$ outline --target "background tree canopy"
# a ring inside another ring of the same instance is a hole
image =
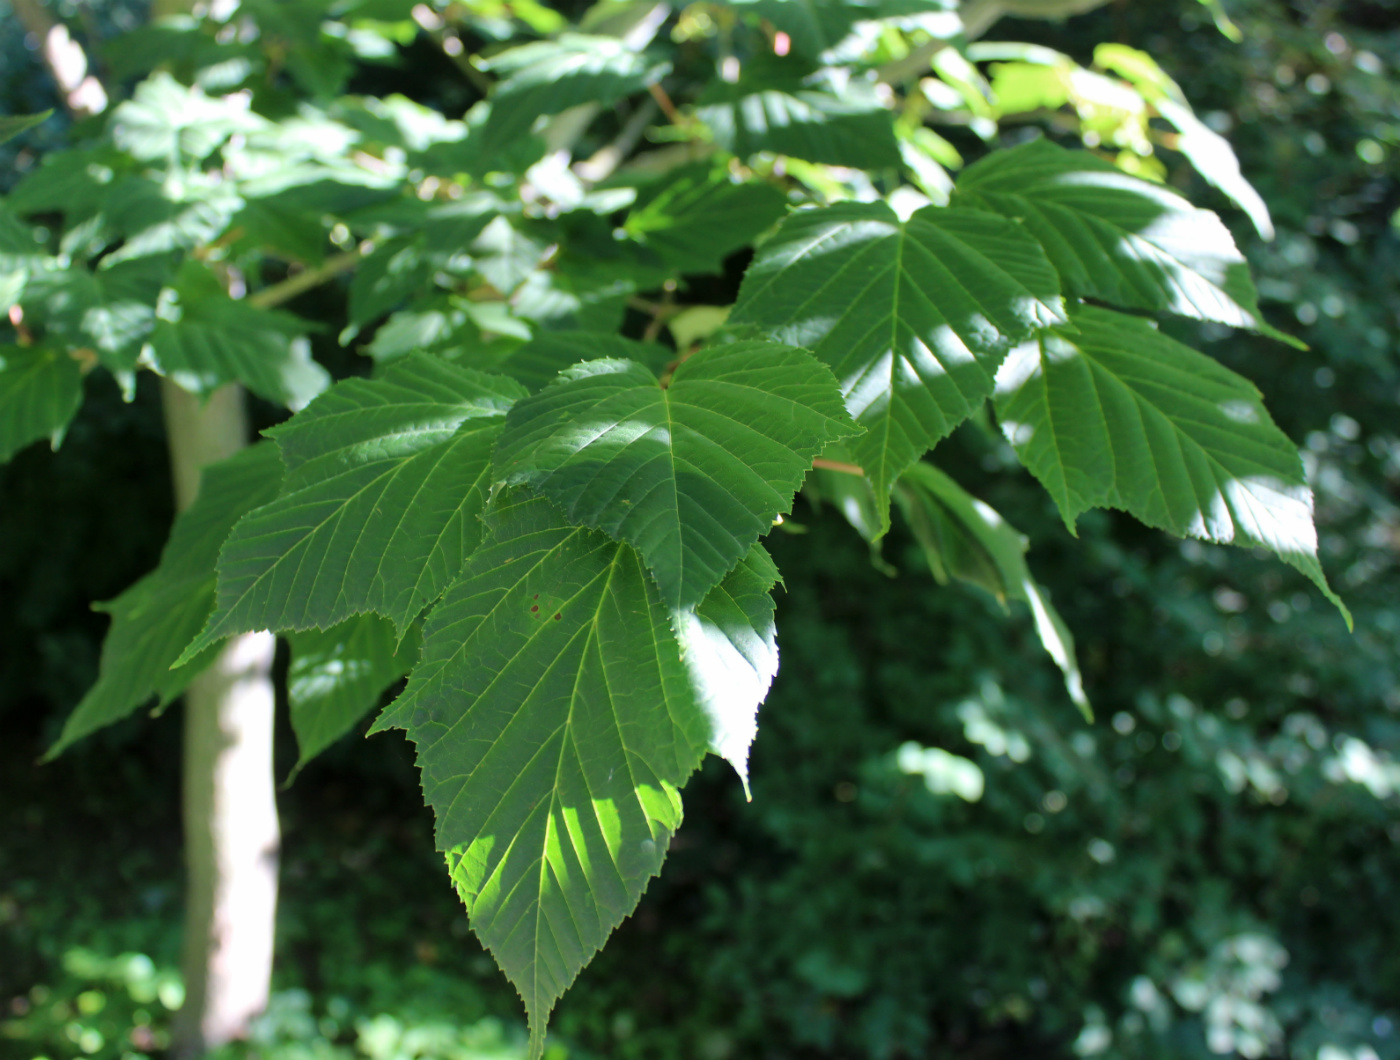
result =
[[[642,53],[557,32],[584,7],[475,3],[404,16],[403,5],[247,4],[234,33],[207,34],[120,3],[54,5],[120,99],[141,82],[120,127],[121,158],[162,159],[238,141],[242,180],[266,184],[242,206],[194,180],[170,203],[103,147],[38,181],[40,159],[95,132],[69,119],[13,17],[0,22],[4,111],[61,113],[0,145],[0,189],[24,216],[66,213],[65,254],[119,235],[127,259],[42,294],[40,324],[116,368],[83,376],[83,405],[59,449],[29,446],[0,471],[0,758],[0,1056],[121,1058],[160,1053],[178,1002],[178,724],[172,716],[123,720],[36,766],[95,682],[108,617],[90,612],[156,567],[172,518],[157,394],[126,329],[149,328],[152,357],[196,390],[222,382],[218,342],[248,336],[276,369],[251,379],[257,427],[279,424],[331,378],[409,381],[406,354],[478,342],[531,391],[580,357],[550,349],[549,335],[609,329],[633,341],[589,352],[659,367],[720,324],[781,329],[822,356],[825,337],[749,287],[803,266],[792,218],[754,254],[747,248],[784,213],[767,184],[731,185],[703,163],[664,184],[543,185],[546,200],[636,191],[624,208],[599,199],[541,218],[471,167],[485,154],[512,172],[534,163],[531,118],[567,112],[585,90],[602,104],[572,156],[602,166],[618,141],[702,121],[721,151],[786,160],[781,174],[820,201],[856,200],[906,171],[923,197],[971,204],[1031,193],[979,162],[995,144],[1040,151],[1032,130],[1099,151],[1106,173],[1137,172],[1219,212],[1256,273],[1257,306],[1225,277],[1149,340],[1199,348],[1259,386],[1274,422],[1303,448],[1325,568],[1355,618],[1355,634],[1301,573],[1264,552],[1167,537],[1115,511],[1086,510],[1068,534],[1051,477],[976,417],[937,443],[936,468],[894,484],[895,517],[877,552],[862,539],[885,517],[838,469],[816,470],[782,529],[764,540],[786,583],[775,596],[783,662],[747,766],[753,802],[713,756],[692,781],[665,871],[555,1011],[551,1051],[574,1057],[1278,1057],[1331,1060],[1399,1058],[1400,678],[1400,372],[1400,3],[1126,1],[1063,23],[1008,18],[976,43],[936,50],[899,127],[859,120],[885,105],[877,92],[819,92],[777,60],[827,54],[865,31],[838,6],[756,2],[741,17],[774,45],[736,81],[703,78],[699,55],[737,31],[718,5],[679,8],[661,30],[671,68]],[[335,647],[304,631],[281,654],[279,689],[305,709],[295,734],[279,701],[278,776],[303,767],[279,798],[285,833],[275,1001],[250,1047],[262,1056],[523,1056],[519,1000],[473,937],[443,874],[410,745],[396,732],[332,742],[306,711]],[[298,317],[259,317],[188,269],[167,286],[206,316],[133,319],[151,255],[198,246],[225,229],[231,254],[257,249],[267,284],[328,270],[282,309]],[[415,586],[387,589],[376,672],[394,680],[417,649]],[[444,183],[472,171],[472,191],[407,203],[384,193],[383,159]],[[1094,274],[1093,300],[1153,311],[1180,307],[1129,271]],[[537,454],[510,473],[592,519],[559,468]],[[856,201],[804,217],[840,215],[920,240],[952,237]],[[1031,538],[1033,551],[967,531],[969,492]],[[309,201],[337,220],[331,240],[373,239],[351,277],[306,214]],[[1069,682],[1044,652],[1046,599],[1078,642]],[[258,70],[258,107],[246,114],[196,108]],[[504,435],[534,443],[551,408],[523,398]],[[84,206],[100,175],[127,182],[122,208]],[[825,455],[877,471],[868,431]],[[703,592],[653,566],[668,605]],[[299,417],[273,436],[294,471]],[[454,130],[492,80],[490,117]],[[1036,413],[997,396],[1001,423]],[[1094,309],[1065,340],[1093,344]],[[934,412],[911,408],[919,430],[941,437]],[[1238,153],[1239,173],[1218,155],[1222,133]],[[1074,712],[1081,682],[1098,720]],[[841,432],[813,423],[808,448]],[[519,292],[503,313],[487,289]],[[604,220],[625,208],[622,240]]]

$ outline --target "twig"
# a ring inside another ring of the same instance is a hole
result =
[[[680,115],[671,99],[659,83],[651,83],[648,87],[649,92],[667,118],[672,124],[684,127],[685,119]]]
[[[354,267],[363,257],[357,250],[330,257],[321,266],[303,271],[280,282],[257,292],[247,298],[247,303],[257,308],[274,308]]]

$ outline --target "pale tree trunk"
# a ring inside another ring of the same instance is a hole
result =
[[[268,632],[234,636],[223,646],[212,665],[192,682],[184,695],[183,786],[184,849],[187,875],[182,963],[186,997],[175,1023],[172,1053],[183,1060],[247,1035],[251,1020],[266,1008],[272,965],[280,835],[273,774],[274,694],[270,674],[276,639]],[[228,384],[203,403],[166,379],[162,392],[177,506],[183,510],[194,500],[202,467],[233,454],[246,444],[248,429],[241,388]]]

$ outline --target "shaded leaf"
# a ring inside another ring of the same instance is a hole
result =
[[[520,381],[533,393],[554,381],[559,372],[580,362],[605,358],[629,359],[644,365],[658,375],[675,356],[674,351],[655,343],[639,342],[612,333],[570,330],[544,332],[521,345],[498,365],[498,370]]]
[[[223,293],[182,282],[178,288],[181,298],[177,318],[157,321],[143,357],[152,368],[193,394],[207,394],[228,382],[239,382],[263,398],[295,410],[303,407],[331,382],[328,373],[311,358],[309,342],[303,337],[311,326],[292,314],[253,306]]]
[[[734,183],[725,171],[697,165],[671,175],[666,184],[640,200],[625,222],[625,232],[657,252],[664,262],[685,273],[721,272],[725,256],[749,244],[787,213],[787,197],[771,184],[756,182]]]
[[[900,166],[902,157],[894,130],[894,115],[879,99],[872,85],[852,81],[839,95],[784,79],[770,84],[763,81],[713,82],[697,103],[696,116],[709,127],[718,146],[742,159],[765,150],[811,162],[871,169]]]
[[[419,638],[413,631],[400,643],[392,623],[375,614],[358,615],[324,631],[312,630],[292,633],[288,638],[291,654],[287,683],[290,720],[298,741],[299,757],[288,782],[314,757],[349,731],[378,704],[382,693],[412,668],[420,650]]]
[[[326,629],[360,613],[373,611],[393,620],[402,636],[424,608],[443,592],[480,539],[479,519],[489,479],[490,457],[506,408],[525,391],[514,381],[467,370],[432,358],[415,356],[393,364],[376,381],[353,379],[338,384],[296,417],[269,431],[288,469],[284,487],[276,500],[249,514],[235,526],[219,556],[218,606],[205,629],[185,653],[187,657],[224,636],[249,630]]]
[[[931,446],[974,412],[991,393],[995,374],[1008,348],[1038,329],[1063,318],[1055,272],[1036,243],[1016,223],[973,210],[925,208],[902,222],[886,204],[845,203],[792,214],[761,248],[746,275],[730,322],[733,326],[756,325],[777,340],[806,347],[831,366],[840,382],[849,411],[867,432],[850,443],[851,453],[870,479],[881,513],[881,532],[888,527],[888,496],[894,480]]]
[[[40,124],[49,118],[54,112],[50,109],[41,113],[26,115],[0,116],[0,143],[4,143],[28,129]]]
[[[1007,601],[1022,601],[1030,607],[1039,639],[1064,676],[1067,692],[1086,719],[1092,722],[1092,713],[1083,685],[1069,629],[1050,603],[1047,592],[1032,578],[1025,559],[1028,541],[993,509],[967,493],[947,475],[926,462],[918,462],[901,476],[894,493],[936,580],[943,584],[953,577],[988,590],[1005,608]]]
[[[112,615],[112,623],[103,645],[98,679],[69,716],[59,738],[45,757],[53,758],[78,739],[126,717],[154,698],[161,707],[179,695],[193,678],[211,662],[219,647],[217,642],[174,667],[184,647],[200,629],[214,604],[215,566],[220,546],[234,524],[244,513],[271,500],[278,491],[283,469],[274,446],[260,443],[204,470],[195,502],[176,519],[157,568],[113,600],[96,606]]]
[[[0,345],[0,462],[8,461],[18,450],[42,438],[50,438],[55,449],[82,401],[82,372],[77,360],[63,353],[49,349]]]
[[[527,135],[538,117],[556,114],[587,102],[606,106],[657,81],[669,71],[669,66],[633,49],[617,38],[566,33],[556,39],[531,43],[502,52],[485,64],[489,70],[506,75],[492,94],[490,112],[481,137],[481,150],[491,155],[508,148],[511,142]]]
[[[1122,508],[1149,525],[1177,534],[1218,542],[1265,546],[1308,576],[1351,622],[1343,604],[1329,589],[1318,558],[1311,497],[1297,449],[1271,420],[1254,385],[1200,353],[1161,334],[1146,320],[1088,306],[1071,313],[1072,328],[1052,332],[1015,350],[997,377],[996,407],[1002,428],[1022,461],[1052,494],[1071,530],[1079,514],[1093,507]]]
[[[775,517],[790,510],[792,499],[813,459],[832,441],[855,433],[829,371],[803,351],[766,342],[742,342],[706,348],[680,364],[664,390],[650,370],[632,361],[609,359],[587,362],[564,371],[556,382],[518,403],[510,413],[495,456],[496,476],[504,482],[528,485],[561,504],[572,523],[596,527],[639,548],[669,607],[695,606],[770,528]]]

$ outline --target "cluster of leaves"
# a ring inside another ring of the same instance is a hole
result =
[[[100,676],[52,752],[151,701],[170,702],[229,634],[263,628],[289,632],[291,709],[304,760],[352,727],[399,678],[408,686],[375,724],[410,731],[450,871],[477,931],[525,998],[539,1050],[552,1004],[637,902],[681,819],[679,790],[709,749],[746,774],[757,709],[776,670],[772,562],[760,541],[804,485],[878,543],[896,501],[940,580],[955,576],[1032,607],[1040,637],[1087,711],[1069,632],[1028,570],[1021,535],[922,457],[964,421],[995,418],[1018,459],[1046,486],[1071,530],[1085,510],[1116,507],[1172,534],[1269,548],[1326,592],[1301,460],[1248,381],[1162,331],[1148,314],[1176,315],[1271,335],[1243,257],[1217,216],[1107,160],[1037,140],[991,155],[949,180],[961,157],[924,122],[934,108],[989,123],[991,100],[1037,85],[1024,111],[1074,102],[1085,138],[1106,128],[1074,72],[1041,55],[1021,60],[1068,77],[1065,99],[1010,62],[999,95],[974,66],[1011,53],[968,45],[973,15],[939,5],[698,4],[674,18],[661,6],[603,3],[570,24],[545,8],[403,12],[400,5],[242,4],[236,16],[160,22],[123,44],[121,75],[146,76],[90,145],[49,156],[0,203],[0,292],[15,335],[0,353],[0,452],[63,433],[94,367],[126,386],[145,367],[200,395],[232,382],[298,412],[260,444],[206,473],[197,502],[178,520],[158,568],[116,599]],[[492,90],[459,121],[405,99],[342,95],[356,64],[391,61],[423,33]],[[1142,106],[1113,127],[1139,160],[1152,150],[1148,110],[1175,123],[1181,149],[1266,225],[1257,196],[1220,169],[1221,143],[1193,152],[1186,98],[1144,54],[1121,49],[1095,57]],[[334,385],[308,352],[312,323],[278,308],[300,292],[351,271],[341,343],[362,345],[376,372]],[[757,247],[732,305],[677,304],[747,246]],[[650,317],[638,341],[620,336],[630,310]]]

